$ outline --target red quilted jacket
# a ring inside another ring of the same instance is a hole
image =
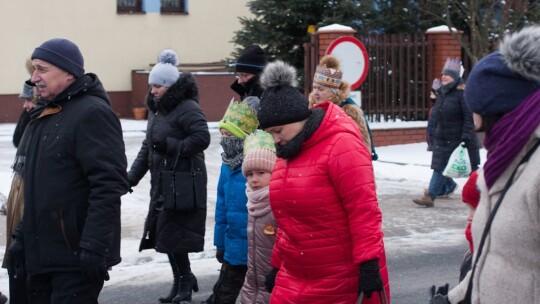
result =
[[[301,152],[292,159],[278,159],[274,169],[270,186],[270,202],[279,227],[278,234],[271,261],[274,267],[280,269],[271,298],[271,303],[314,303],[356,303],[358,291],[359,264],[378,257],[388,297],[390,296],[381,224],[382,217],[378,205],[370,153],[365,146],[355,124],[337,105],[326,102],[316,106],[325,109],[326,114],[319,128],[302,146]],[[362,303],[379,303],[378,296],[373,296]]]

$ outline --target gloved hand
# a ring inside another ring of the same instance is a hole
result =
[[[271,293],[275,285],[276,276],[277,276],[278,269],[274,268],[265,276],[265,281],[264,283],[267,290],[267,291]]]
[[[8,274],[14,278],[24,278],[26,271],[25,259],[24,244],[22,240],[18,238],[15,238],[12,243],[8,250],[7,255],[7,264]]]
[[[159,141],[153,140],[152,148],[157,152],[163,154],[165,154],[167,150],[167,142],[165,141]]]
[[[84,249],[81,249],[80,254],[80,258],[81,272],[87,277],[89,281],[94,282],[109,281],[109,276],[106,264],[105,257],[92,251]]]
[[[128,172],[128,176],[129,190],[128,188],[129,193],[132,193],[133,191],[132,187],[136,186],[138,183],[136,182],[134,177],[129,173]]]
[[[223,263],[224,261],[224,251],[218,250],[216,252],[216,259],[217,259],[219,263]]]
[[[366,298],[371,298],[372,292],[377,291],[381,292],[384,288],[381,276],[379,270],[378,259],[373,259],[360,264],[359,281],[359,293],[363,292]]]
[[[430,287],[429,291],[430,299],[430,304],[451,304],[448,300],[447,293],[448,295],[449,284],[444,284],[446,285],[440,286],[435,292],[436,288],[434,285]]]
[[[462,142],[464,147],[468,147],[470,143],[470,139],[467,137],[463,137],[465,138],[461,138],[461,142]]]

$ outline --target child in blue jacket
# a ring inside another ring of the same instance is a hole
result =
[[[247,231],[248,210],[247,212],[246,180],[242,172],[244,138],[258,128],[258,122],[255,110],[258,104],[258,98],[252,97],[241,102],[231,101],[219,125],[220,131],[222,135],[220,143],[223,149],[221,170],[217,190],[217,198],[215,215],[214,244],[216,248],[216,258],[222,265],[219,278],[213,288],[213,294],[202,303],[209,304],[234,304],[243,285],[247,267],[247,252],[248,248]]]

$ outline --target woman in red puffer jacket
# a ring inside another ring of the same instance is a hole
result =
[[[270,203],[279,227],[271,262],[275,270],[267,276],[267,287],[272,290],[271,303],[351,303],[356,303],[360,293],[365,295],[363,303],[379,303],[379,296],[384,291],[389,296],[389,287],[381,225],[381,214],[377,201],[371,157],[355,122],[338,106],[326,101],[308,110],[308,99],[294,87],[295,69],[278,61],[268,65],[261,77],[261,82],[265,90],[258,115],[260,127],[273,136],[278,158],[270,181]]]

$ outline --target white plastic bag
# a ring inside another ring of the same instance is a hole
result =
[[[455,178],[468,177],[471,172],[471,164],[468,152],[466,148],[464,143],[461,143],[452,153],[449,159],[448,163],[443,172],[443,175],[448,177]]]

